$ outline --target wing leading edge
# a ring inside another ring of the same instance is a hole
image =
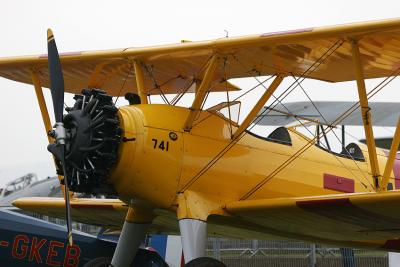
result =
[[[119,228],[122,224],[127,211],[126,204],[116,199],[93,199],[75,198],[71,200],[72,216],[74,220],[79,222],[101,226],[115,228]],[[13,205],[24,210],[34,212],[56,218],[65,218],[64,210],[65,208],[64,198],[30,197],[17,199],[13,203]]]
[[[235,90],[235,87],[226,82],[227,79],[265,75],[274,75],[278,73],[335,82],[355,80],[353,60],[349,39],[358,40],[365,79],[391,76],[398,70],[400,54],[400,19],[387,20],[326,27],[312,28],[290,31],[261,34],[242,37],[224,38],[199,42],[192,42],[152,47],[66,53],[61,56],[67,92],[78,93],[82,88],[95,87],[105,89],[109,95],[117,96],[137,90],[132,60],[140,61],[145,71],[145,83],[148,94],[160,94],[160,87],[164,93],[180,93],[189,87],[192,82],[201,79],[210,57],[214,54],[218,54],[221,60],[218,68],[212,80],[211,91]],[[31,71],[38,72],[43,86],[48,87],[47,55],[6,58],[0,58],[0,76],[17,81],[31,84]],[[314,64],[324,58],[320,67],[311,72],[307,72]]]
[[[122,228],[128,208],[127,205],[118,199],[104,199],[82,198],[73,198],[71,201],[71,214],[73,221],[118,230]],[[65,204],[63,198],[29,197],[27,198],[21,198],[14,201],[13,205],[25,211],[33,212],[55,218],[65,218]],[[156,210],[157,217],[149,230],[150,233],[170,234],[174,234],[178,233],[176,216],[168,212],[160,210]]]

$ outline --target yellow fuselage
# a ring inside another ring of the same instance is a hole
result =
[[[241,199],[259,183],[269,177],[264,185],[246,199],[260,199],[282,197],[311,196],[341,193],[324,187],[323,180],[324,173],[355,180],[354,192],[374,191],[368,163],[368,153],[364,153],[365,161],[357,161],[336,155],[313,145],[278,173],[279,167],[309,142],[309,139],[293,129],[289,129],[292,145],[285,145],[269,141],[247,134],[218,160],[209,166],[213,159],[232,141],[229,121],[221,117],[203,110],[189,133],[182,130],[189,110],[181,107],[154,104],[127,106],[120,108],[120,119],[125,138],[135,140],[121,143],[120,157],[117,165],[112,174],[111,180],[121,199],[127,203],[134,199],[140,199],[150,203],[156,207],[175,210],[178,193],[187,190],[198,193],[217,203],[226,203]],[[379,149],[379,160],[382,170],[386,158]]]

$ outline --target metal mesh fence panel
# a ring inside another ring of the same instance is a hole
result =
[[[222,261],[229,267],[320,267],[388,267],[388,257],[387,253],[379,251],[353,249],[344,249],[315,245],[307,243],[290,241],[242,240],[222,239],[216,238],[209,238],[207,246],[208,256],[216,258]]]

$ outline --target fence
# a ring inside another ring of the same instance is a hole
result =
[[[300,242],[288,241],[272,241],[250,240],[236,240],[228,239],[210,238],[208,241],[207,250],[208,256],[214,257],[220,260],[230,267],[327,267],[388,267],[388,256],[386,252],[368,250],[350,249],[343,249],[331,247],[327,247]]]

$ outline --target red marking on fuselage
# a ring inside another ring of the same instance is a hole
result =
[[[26,257],[27,256],[29,240],[28,236],[24,235],[16,235],[14,239],[12,251],[12,256],[17,259],[22,259]]]
[[[76,245],[71,245],[73,246],[68,245],[66,250],[63,267],[77,267],[79,263],[79,259],[81,251],[80,247]]]
[[[267,37],[279,35],[284,35],[295,34],[309,32],[313,31],[314,28],[303,28],[305,29],[300,29],[284,31],[280,31],[267,33],[261,34],[260,38],[261,37]]]
[[[62,248],[64,248],[64,244],[60,242],[56,241],[52,240],[54,241],[50,241],[48,252],[46,260],[46,264],[52,266],[61,266],[61,262],[54,260],[54,258],[58,256],[58,252],[54,249],[57,247]]]
[[[69,52],[59,53],[60,58],[61,57],[70,56],[78,56],[82,54],[82,51],[76,51],[74,52]],[[48,58],[48,55],[46,54],[43,54],[39,55],[39,58]]]
[[[105,210],[113,210],[113,206],[111,205],[100,205],[82,204],[71,204],[71,207],[75,209],[89,209],[94,210],[92,209]]]
[[[354,193],[355,189],[355,187],[354,180],[347,178],[334,175],[330,174],[325,174],[323,175],[324,183],[324,188],[347,193]]]
[[[184,267],[185,263],[185,261],[183,252],[182,250],[181,258],[181,262],[180,267]]]
[[[65,247],[64,243],[53,240],[49,241],[46,239],[41,239],[38,237],[19,234],[15,236],[12,245],[11,253],[13,258],[20,260],[25,260],[30,262],[34,265],[64,266],[65,267],[77,267],[79,264],[81,252],[81,248],[77,245],[67,246]],[[11,244],[7,241],[0,241],[0,247],[7,247]],[[47,252],[46,260],[41,257]],[[1,262],[0,266],[2,266]]]
[[[400,189],[400,153],[398,152],[397,151],[395,158],[393,166],[393,171],[395,183],[395,189]],[[389,154],[389,150],[383,150],[383,151],[387,157]]]
[[[387,240],[383,246],[383,248],[388,249],[396,250],[400,250],[400,239],[396,239],[392,240]]]
[[[400,163],[399,154],[397,154],[395,160],[394,159],[393,171],[395,179],[395,188],[398,189],[400,188]]]
[[[29,261],[32,262],[35,258],[36,263],[40,264],[41,262],[42,264],[42,259],[41,257],[40,250],[47,241],[46,239],[41,239],[38,243],[38,241],[37,237],[33,237],[30,251],[29,256]]]

